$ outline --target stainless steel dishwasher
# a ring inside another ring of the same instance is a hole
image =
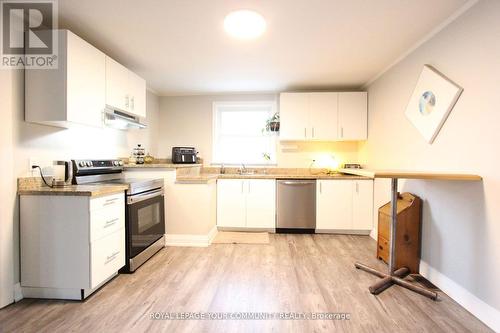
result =
[[[316,180],[307,180],[277,180],[277,225],[276,232],[303,233],[314,233],[316,225]]]

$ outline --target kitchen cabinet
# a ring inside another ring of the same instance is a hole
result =
[[[317,232],[331,233],[344,233],[369,234],[372,228],[373,200],[373,180],[318,180],[316,208],[317,213],[316,228]]]
[[[355,230],[372,230],[373,226],[373,192],[374,186],[372,180],[352,180],[353,187],[352,222],[352,228]]]
[[[328,141],[367,140],[367,92],[309,92],[307,93],[284,93],[280,94],[280,140],[285,141]]]
[[[105,54],[100,51],[70,31],[66,30],[58,30],[58,69],[25,69],[25,120],[30,122],[60,127],[69,127],[73,125],[87,125],[99,127],[103,125],[103,112],[105,108]]]
[[[20,195],[21,280],[21,285],[24,297],[42,298],[75,299],[79,300],[85,298],[113,277],[125,263],[125,196],[123,192],[95,198],[78,196]]]
[[[275,180],[264,179],[222,179],[217,181],[217,226],[227,228],[264,229],[275,229],[275,211],[276,191]]]
[[[109,57],[106,57],[106,90],[106,105],[110,108],[126,112],[139,117],[146,117],[146,81],[125,67]]]
[[[339,94],[338,103],[338,126],[339,140],[345,141],[366,140],[367,138],[367,92],[345,92]]]
[[[282,93],[280,96],[280,140],[305,140],[308,138],[309,116],[308,112],[309,96],[308,94],[289,93]]]

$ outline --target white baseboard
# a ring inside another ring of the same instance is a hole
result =
[[[210,245],[212,241],[215,237],[217,233],[217,227],[215,226],[205,235],[180,234],[166,234],[165,241],[165,246],[175,246],[196,247],[206,247]]]
[[[500,311],[494,308],[477,297],[449,278],[441,273],[421,259],[420,264],[420,274],[438,287],[455,301],[496,332],[500,332]]]
[[[17,302],[23,299],[23,295],[21,286],[19,282],[14,285],[14,302]]]

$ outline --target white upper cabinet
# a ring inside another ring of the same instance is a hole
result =
[[[133,72],[129,71],[129,79],[130,101],[130,112],[141,117],[146,117],[146,81],[142,78]]]
[[[280,93],[280,140],[299,141],[328,141],[367,140],[367,92],[311,92],[309,93]]]
[[[74,124],[96,126],[102,126],[103,112],[105,108],[105,54],[68,30],[58,30],[59,61],[57,69],[25,69],[25,118],[27,122],[31,122],[61,127],[69,127]]]
[[[311,132],[309,139],[321,141],[333,141],[337,140],[337,115],[338,111],[337,104],[339,94],[334,92],[322,92],[320,93],[309,93],[309,113]]]
[[[106,56],[106,104],[117,109],[127,111],[129,107],[130,103],[129,88],[129,70],[125,67],[111,58]]]
[[[308,94],[288,93],[282,93],[280,96],[280,140],[307,140],[307,129],[309,126],[309,116],[308,112],[309,98]]]
[[[125,67],[109,57],[106,57],[106,105],[110,108],[123,111],[141,117],[146,117],[146,81]]]
[[[348,141],[363,140],[367,140],[367,92],[347,92],[339,94],[338,105],[338,124],[339,140]]]

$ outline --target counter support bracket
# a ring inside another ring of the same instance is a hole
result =
[[[435,292],[419,286],[417,286],[403,279],[407,275],[409,274],[409,269],[406,267],[402,267],[396,270],[395,263],[395,248],[397,225],[397,210],[398,188],[398,178],[391,178],[391,215],[390,238],[389,258],[388,267],[388,272],[384,273],[376,270],[370,267],[360,263],[355,262],[355,267],[381,278],[381,279],[369,287],[370,292],[375,295],[396,284],[427,297],[433,300],[437,300],[438,294]]]

